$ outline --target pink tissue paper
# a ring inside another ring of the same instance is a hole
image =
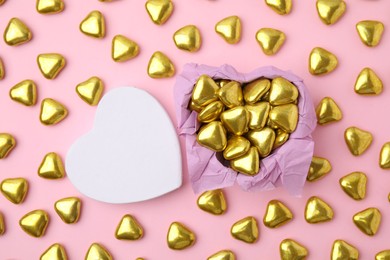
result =
[[[305,182],[313,154],[314,144],[311,134],[316,126],[316,117],[312,100],[309,93],[302,80],[291,72],[281,70],[271,66],[258,68],[249,73],[239,73],[231,65],[225,65],[218,67],[194,64],[186,64],[182,72],[177,78],[174,88],[174,96],[179,136],[184,136],[186,144],[186,152],[188,171],[193,189],[195,193],[232,186],[236,183],[245,191],[260,191],[271,190],[279,186],[284,186],[293,196],[300,196]],[[298,102],[299,116],[297,128],[290,136],[289,140],[283,145],[261,160],[259,173],[254,176],[248,176],[237,172],[230,168],[227,162],[217,153],[199,145],[196,139],[196,133],[201,124],[197,121],[197,112],[187,109],[191,97],[193,88],[198,78],[205,74],[214,79],[226,79],[244,83],[263,77],[272,79],[279,76],[286,78],[298,88],[300,94]]]

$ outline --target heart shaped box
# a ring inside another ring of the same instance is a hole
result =
[[[198,193],[208,190],[232,186],[236,182],[244,191],[258,191],[271,190],[279,186],[284,186],[293,196],[299,196],[303,188],[314,151],[314,142],[311,135],[316,126],[316,117],[314,107],[309,93],[302,80],[290,72],[284,71],[271,66],[258,68],[249,73],[239,73],[231,65],[225,65],[218,67],[194,64],[185,64],[182,74],[178,76],[174,89],[174,94],[179,135],[184,136],[186,143],[186,151],[188,171],[194,192]],[[299,114],[298,124],[296,129],[285,144],[275,150],[267,157],[261,160],[259,173],[254,176],[248,176],[237,172],[222,163],[217,153],[199,145],[196,139],[196,133],[201,124],[197,120],[197,112],[188,110],[188,104],[191,98],[193,88],[198,78],[205,73],[215,80],[220,79],[234,80],[242,83],[249,82],[262,77],[273,79],[280,76],[292,82],[298,89],[300,94],[298,102]]]

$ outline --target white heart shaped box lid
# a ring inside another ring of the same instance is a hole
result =
[[[72,183],[81,193],[96,200],[111,203],[128,203],[152,199],[179,188],[182,182],[182,169],[180,147],[177,135],[170,119],[165,110],[155,98],[145,91],[134,87],[122,87],[111,90],[103,97],[98,106],[93,129],[88,133],[77,140],[69,149],[66,160],[66,169],[67,175]]]

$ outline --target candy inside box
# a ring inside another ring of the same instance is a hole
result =
[[[281,185],[288,190],[290,194],[297,196],[301,195],[313,154],[314,144],[311,134],[316,126],[316,117],[314,107],[309,93],[302,80],[290,72],[284,71],[271,66],[258,68],[249,73],[239,73],[231,65],[225,65],[218,67],[194,64],[187,64],[177,79],[174,89],[174,94],[179,135],[184,136],[186,143],[186,152],[188,171],[193,189],[195,193],[232,186],[236,183],[245,191],[255,191],[270,190]]]

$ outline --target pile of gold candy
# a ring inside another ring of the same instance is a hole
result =
[[[230,167],[236,171],[253,177],[259,172],[261,159],[270,155],[273,150],[281,146],[289,139],[289,135],[296,129],[298,118],[298,100],[299,92],[296,86],[284,78],[278,77],[273,79],[261,78],[242,84],[238,82],[223,79],[215,81],[207,75],[201,75],[195,84],[189,104],[189,109],[198,112],[198,121],[203,123],[198,132],[197,140],[200,145],[217,152],[222,152],[224,159],[230,161]]]

